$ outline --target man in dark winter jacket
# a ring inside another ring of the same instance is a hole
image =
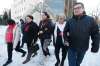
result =
[[[81,3],[76,3],[74,6],[74,15],[68,22],[66,26],[66,31],[65,31],[66,33],[68,30],[69,34],[69,43],[70,47],[69,45],[68,56],[69,66],[80,66],[81,63],[87,50],[88,50],[90,37],[91,36],[92,41],[92,45],[91,52],[95,53],[98,52],[99,48],[99,40],[100,38],[99,31],[98,27],[96,23],[92,17],[86,15],[85,12],[84,5]],[[67,32],[66,34],[67,37]]]
[[[38,35],[36,34],[38,34],[38,30],[39,30],[37,25],[34,21],[33,23],[33,16],[29,15],[26,17],[27,24],[26,22],[23,35],[25,39],[24,38],[25,42],[26,43],[27,43],[28,54],[26,60],[22,63],[24,64],[30,61],[31,56],[34,50],[32,50],[32,45],[33,39],[34,41],[33,45],[35,43],[36,43]]]

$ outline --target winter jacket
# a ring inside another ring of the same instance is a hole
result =
[[[44,33],[38,33],[39,38],[42,39],[51,39],[51,35],[53,34],[54,26],[54,25],[50,19],[49,18],[46,22],[42,21],[40,21],[39,28],[39,32],[42,31]]]
[[[92,43],[92,47],[91,51],[96,52],[97,52],[99,48],[99,44],[100,36],[98,27],[95,21],[92,17],[85,15],[84,15],[80,17],[74,16],[72,17],[74,18],[69,19],[69,20],[66,26],[66,29],[64,35],[65,33],[67,37],[67,33],[66,33],[68,30],[69,34],[69,39],[70,47],[74,48],[78,50],[87,50],[89,46],[90,35],[93,42]]]
[[[14,41],[15,35],[16,25],[14,24],[12,25],[8,25],[5,36],[5,39],[6,43],[13,43]]]
[[[37,24],[34,22],[29,22],[31,23],[26,23],[24,27],[23,39],[24,37],[26,44],[28,42],[32,42],[34,38],[34,44],[37,40],[38,34],[37,36],[38,32],[38,29],[39,31]]]
[[[66,40],[67,41],[69,39],[66,37],[66,39],[65,39],[64,32],[65,32],[65,27],[67,22],[64,22],[64,24],[60,25],[58,22],[55,24],[55,28],[54,27],[53,44],[58,44],[61,43],[61,44],[64,44]],[[67,39],[67,40],[66,39]]]

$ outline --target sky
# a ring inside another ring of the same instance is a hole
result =
[[[96,10],[97,6],[98,7],[100,7],[100,6],[99,3],[100,5],[100,0],[78,0],[79,2],[83,2],[85,6],[85,9],[88,13],[92,11],[92,10]],[[4,8],[9,8],[7,9],[11,8],[11,4],[13,3],[13,0],[0,0],[0,15],[2,13]],[[98,6],[98,5],[99,5],[99,6]]]

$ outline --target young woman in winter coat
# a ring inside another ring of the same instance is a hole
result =
[[[14,20],[10,19],[8,21],[8,26],[6,31],[5,40],[7,44],[8,60],[7,61],[3,66],[6,66],[12,62],[12,52],[14,48],[16,50],[14,51],[21,52],[22,53],[22,57],[24,57],[26,53],[25,51],[20,48],[20,42],[21,32],[20,34],[21,30],[20,32],[20,26],[16,25]]]
[[[64,37],[65,27],[67,22],[64,21],[65,19],[64,15],[60,15],[58,19],[58,22],[55,24],[55,29],[54,29],[54,46],[55,46],[55,56],[56,56],[56,60],[58,61],[56,63],[55,66],[59,66],[60,65],[60,66],[64,66],[64,62],[67,54],[68,46],[69,46],[68,42],[67,42],[67,39],[65,39],[65,37]],[[62,49],[62,60],[60,62],[59,53],[60,53],[60,49]],[[67,38],[67,37],[66,37]]]
[[[53,33],[53,24],[51,20],[50,21],[50,17],[48,13],[47,12],[43,12],[42,15],[42,20],[40,21],[39,28],[38,36],[39,36],[42,48],[44,56],[50,55],[49,51],[48,46],[49,45],[51,41],[51,37]]]
[[[14,40],[15,36],[14,34],[15,34],[16,25],[14,20],[10,19],[9,18],[7,28],[5,36],[5,40],[7,44],[7,50],[8,54],[8,58],[7,62],[2,66],[7,66],[8,64],[12,62],[12,57],[13,45]]]

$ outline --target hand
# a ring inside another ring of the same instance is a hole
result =
[[[97,53],[99,49],[97,48],[92,47],[91,50],[91,52],[96,53]]]
[[[45,28],[45,31],[49,30],[47,29],[49,28]]]
[[[39,35],[43,33],[43,31],[39,31],[38,34]]]
[[[64,44],[65,46],[69,46],[69,45],[68,41],[65,41]]]
[[[38,32],[41,34],[44,32],[42,31]]]

